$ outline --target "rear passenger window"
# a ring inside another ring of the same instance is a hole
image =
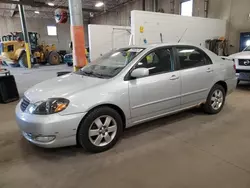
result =
[[[197,49],[198,48],[188,47],[176,47],[179,59],[180,65],[180,69],[186,69],[203,66],[207,65],[212,64],[211,60],[206,53],[201,50]]]

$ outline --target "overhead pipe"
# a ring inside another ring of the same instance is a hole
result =
[[[66,6],[58,6],[52,7],[45,3],[46,2],[30,1],[22,1],[6,0],[0,0],[0,3],[10,4],[14,4],[19,5],[17,4],[25,5],[33,7],[40,7],[53,8],[57,9],[56,8],[68,9],[68,7]],[[99,12],[102,10],[96,9],[82,8],[82,11],[89,12]]]

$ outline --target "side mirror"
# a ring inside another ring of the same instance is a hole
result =
[[[139,78],[144,77],[149,75],[149,70],[146,68],[138,68],[134,70],[133,70],[131,74],[131,77],[135,78]]]

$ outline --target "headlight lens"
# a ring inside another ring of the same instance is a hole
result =
[[[31,114],[44,115],[52,114],[61,112],[62,111],[66,109],[69,103],[69,100],[62,98],[51,98],[46,101],[41,101],[34,104],[30,104],[26,111]]]

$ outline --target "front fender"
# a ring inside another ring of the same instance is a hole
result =
[[[66,115],[80,113],[85,113],[91,110],[92,109],[102,105],[114,105],[118,107],[122,110],[125,115],[126,119],[129,119],[130,117],[129,97],[128,90],[128,83],[124,82],[120,83],[119,82],[115,83],[115,82],[112,84],[110,83],[102,85],[103,86],[98,85],[97,87],[92,88],[81,91],[66,98],[70,100],[70,102],[69,106],[65,110],[60,113],[62,115]],[[112,85],[112,88],[108,88],[106,87],[111,87],[109,86]]]

